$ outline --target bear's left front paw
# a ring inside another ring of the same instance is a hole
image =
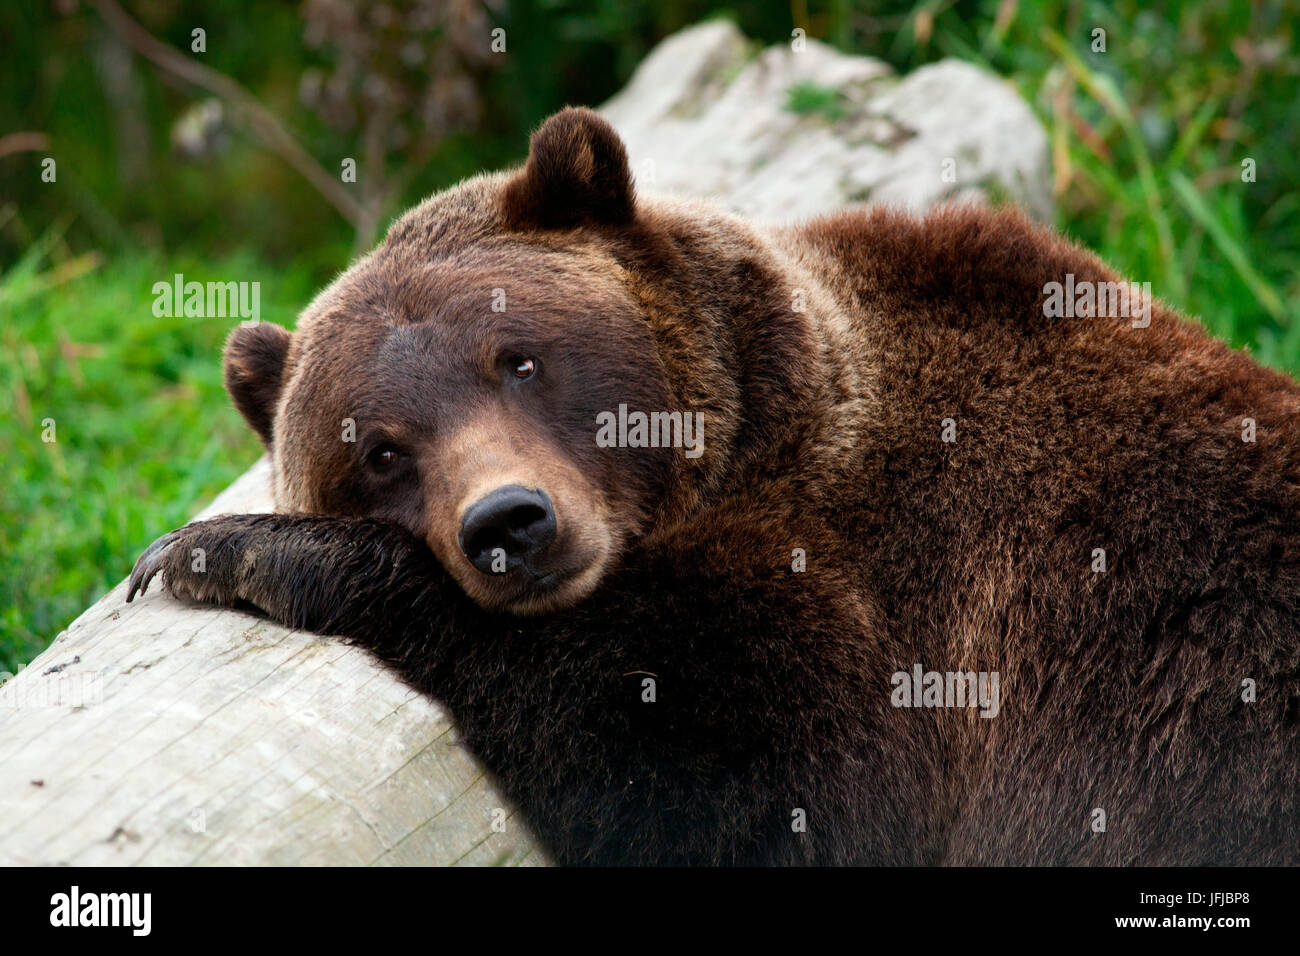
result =
[[[161,572],[166,589],[177,598],[229,605],[239,598],[223,583],[225,575],[218,575],[207,563],[214,546],[230,543],[219,538],[214,541],[207,522],[199,522],[168,533],[155,540],[139,557],[129,578],[126,602],[131,602],[137,594],[144,594],[154,576]]]
[[[179,528],[158,538],[140,555],[134,566],[128,582],[127,603],[131,603],[137,593],[144,595],[153,577],[163,568],[163,564],[177,537],[181,533]]]

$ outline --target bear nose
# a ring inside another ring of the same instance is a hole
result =
[[[467,558],[481,573],[500,574],[531,563],[554,540],[556,529],[555,513],[549,497],[543,490],[530,490],[518,485],[507,485],[495,489],[469,507],[464,514],[459,535],[459,545]]]

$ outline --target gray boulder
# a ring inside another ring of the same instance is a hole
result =
[[[662,41],[639,67],[624,90],[600,109],[624,136],[640,189],[714,199],[742,214],[766,222],[788,221],[872,201],[920,210],[943,200],[1008,199],[1044,222],[1051,217],[1050,172],[1047,136],[1031,110],[1009,83],[969,63],[948,59],[900,77],[879,59],[846,55],[811,38],[758,52],[730,22],[718,20],[688,28]]]

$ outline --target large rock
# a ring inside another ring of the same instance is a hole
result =
[[[758,54],[731,23],[714,20],[666,38],[642,63],[625,89],[600,109],[625,138],[639,188],[715,199],[744,215],[770,222],[791,220],[868,202],[895,204],[918,210],[946,199],[1008,198],[1045,222],[1051,215],[1048,145],[1044,130],[1022,98],[1005,80],[964,62],[949,59],[900,78],[885,64],[872,58],[845,55],[817,41],[773,47]],[[803,113],[792,110],[792,100],[812,103]]]
[[[284,629],[240,612],[182,605],[157,587],[129,606],[121,584],[80,617],[0,693],[0,864],[472,864],[545,862],[524,827],[461,745],[443,709],[409,690],[364,652],[331,639]],[[734,27],[718,21],[684,31],[662,42],[604,112],[626,136],[641,187],[712,197],[740,212],[767,220],[791,219],[870,199],[919,206],[984,190],[1006,193],[1042,217],[1048,213],[1046,144],[1042,132],[1024,104],[1000,81],[962,63],[944,62],[898,80],[877,60],[845,56],[811,40],[802,53],[779,47],[755,56]],[[266,462],[260,462],[201,515],[270,510]],[[799,85],[827,108],[804,116],[787,110],[791,87]],[[943,177],[945,159],[953,160],[954,182]]]

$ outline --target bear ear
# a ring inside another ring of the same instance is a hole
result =
[[[507,184],[503,199],[506,221],[520,228],[563,228],[589,221],[615,226],[632,220],[634,213],[634,192],[625,146],[612,126],[590,109],[569,107],[549,117],[532,136],[526,166]]]
[[[271,445],[274,416],[282,387],[287,353],[292,333],[278,325],[266,321],[253,325],[236,327],[230,335],[224,350],[224,376],[225,386],[234,404],[268,449]]]

